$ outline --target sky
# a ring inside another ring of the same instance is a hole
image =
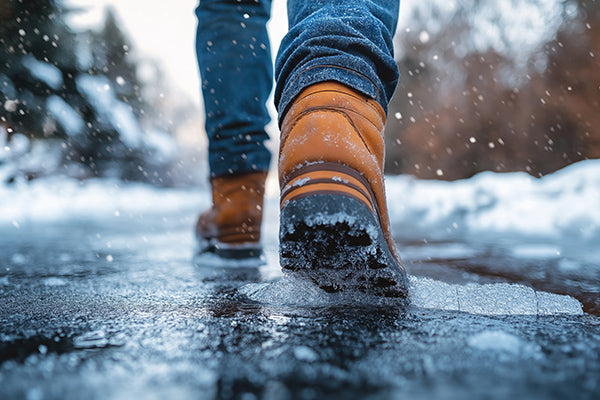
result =
[[[179,0],[173,1],[151,0],[62,0],[68,6],[82,7],[86,10],[70,17],[70,24],[76,31],[101,26],[104,18],[104,11],[107,6],[112,6],[116,12],[123,31],[133,42],[134,50],[139,56],[153,58],[161,64],[168,80],[197,104],[200,102],[200,87],[195,54],[195,44],[196,20],[194,12],[198,0]],[[274,0],[271,21],[268,25],[274,53],[287,28],[285,0]]]

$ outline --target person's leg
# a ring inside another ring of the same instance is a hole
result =
[[[311,279],[327,291],[360,290],[373,294],[394,297],[407,296],[407,278],[391,234],[383,178],[384,141],[383,136],[387,105],[396,85],[398,73],[392,52],[392,39],[397,20],[398,2],[387,0],[290,0],[288,6],[291,30],[282,43],[276,65],[277,82],[276,95],[281,131],[279,174],[281,189],[280,260],[283,269]]]
[[[385,111],[398,82],[398,68],[393,57],[393,38],[398,20],[399,0],[288,0],[289,32],[284,38],[279,49],[276,62],[276,82],[275,101],[281,120],[290,104],[304,89],[313,84],[328,81],[335,81],[348,86],[379,102]]]
[[[264,143],[269,138],[264,129],[270,118],[265,104],[272,88],[273,75],[270,48],[266,27],[270,14],[271,0],[201,0],[196,12],[198,23],[196,46],[201,78],[206,120],[205,126],[209,141],[209,162],[213,202],[212,207],[200,215],[196,227],[200,253],[214,253],[223,258],[239,258],[258,257],[261,252],[259,241],[265,180],[270,162],[270,154]]]
[[[270,162],[270,154],[264,143],[269,138],[264,129],[270,118],[265,104],[272,89],[273,73],[269,41],[266,28],[266,24],[270,16],[271,0],[201,0],[196,10],[198,21],[196,48],[201,79],[206,119],[206,130],[209,140],[209,163],[211,177],[248,173],[268,170]]]

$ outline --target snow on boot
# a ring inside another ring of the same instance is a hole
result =
[[[216,177],[211,180],[213,202],[212,207],[201,214],[198,219],[196,226],[196,236],[198,244],[198,249],[195,259],[196,264],[215,266],[257,266],[264,263],[264,259],[260,239],[264,190],[267,173],[263,172],[254,173],[232,176]]]
[[[406,274],[392,237],[386,203],[383,172],[385,112],[377,102],[343,85],[331,81],[310,86],[301,93],[288,110],[282,122],[279,162],[279,175],[281,190],[280,239],[280,261],[283,271],[310,279],[323,289],[330,292],[354,290],[385,297],[406,297],[408,284]]]

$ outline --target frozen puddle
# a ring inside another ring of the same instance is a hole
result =
[[[427,278],[410,276],[410,301],[412,307],[464,312],[472,314],[487,315],[583,315],[582,305],[579,301],[569,296],[537,291],[523,285],[503,283],[489,284],[471,284],[463,285],[451,284]],[[332,294],[324,292],[310,282],[285,275],[280,279],[270,283],[254,283],[243,286],[239,291],[252,300],[266,304],[290,307],[307,306],[322,306],[353,302],[383,304],[403,304],[401,300],[374,298],[359,294]]]

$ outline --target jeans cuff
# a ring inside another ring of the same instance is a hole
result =
[[[288,78],[288,83],[284,89],[277,102],[277,108],[279,115],[279,123],[280,125],[288,109],[297,96],[305,89],[310,86],[319,83],[331,81],[337,82],[345,85],[363,94],[376,100],[383,108],[387,115],[387,101],[383,89],[378,88],[376,84],[366,76],[358,72],[341,66],[333,65],[314,65],[306,68]]]

